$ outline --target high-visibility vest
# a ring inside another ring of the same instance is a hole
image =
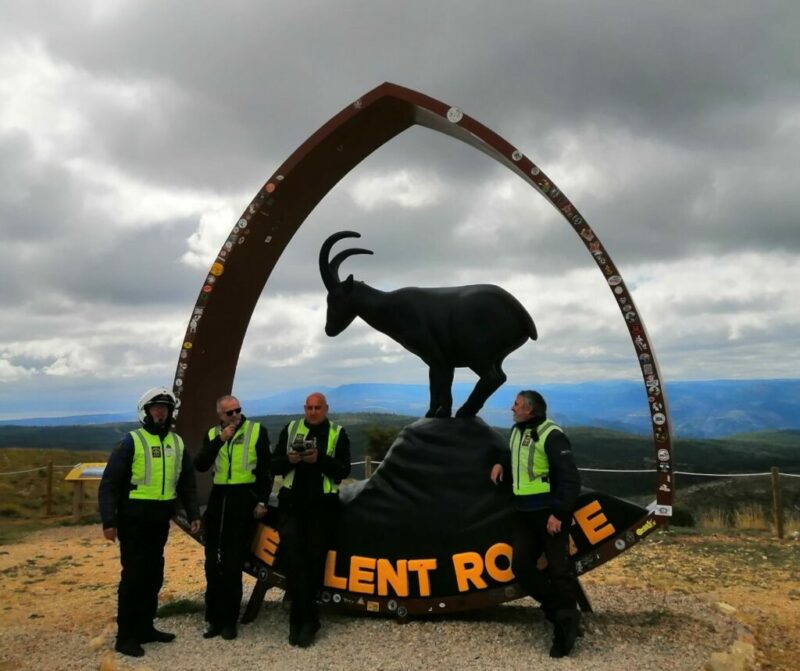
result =
[[[176,488],[181,469],[184,446],[183,440],[175,432],[169,432],[164,439],[143,429],[139,429],[128,434],[132,437],[134,448],[132,467],[131,484],[134,485],[129,494],[129,499],[148,500],[174,500],[176,496]]]
[[[239,484],[247,484],[256,482],[255,468],[257,460],[256,445],[260,434],[261,424],[246,419],[238,428],[231,440],[224,443],[218,453],[215,461],[213,482],[220,485]],[[209,430],[208,435],[210,441],[221,434],[220,426],[216,425]]]
[[[305,440],[310,430],[303,418],[290,422],[287,432],[287,452],[296,440]],[[328,437],[328,444],[326,450],[327,455],[333,457],[335,454],[336,447],[342,427],[331,423],[329,428]],[[327,476],[323,474],[323,491],[325,494],[339,492],[338,484]],[[291,489],[295,472],[294,467],[283,479],[282,488]]]
[[[549,462],[545,449],[545,442],[550,433],[555,430],[561,430],[559,426],[547,419],[536,428],[527,428],[522,432],[515,426],[512,430],[509,443],[512,459],[513,483],[513,494],[518,495],[525,495],[548,494],[550,490],[549,473],[550,469]],[[538,435],[538,439],[534,441],[533,436],[534,429]]]

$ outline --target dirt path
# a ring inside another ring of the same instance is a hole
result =
[[[339,659],[345,668],[405,668],[488,668],[502,664],[507,669],[525,665],[551,664],[545,656],[549,633],[532,601],[522,600],[482,614],[468,614],[458,620],[414,623],[401,627],[385,620],[329,615],[321,642],[307,651],[289,648],[284,641],[285,618],[273,589],[259,619],[227,650],[200,638],[202,613],[172,617],[166,627],[179,633],[179,641],[150,651],[138,664],[108,651],[113,643],[116,589],[119,573],[117,547],[103,540],[97,526],[55,528],[30,535],[13,544],[0,546],[0,671],[23,669],[128,669],[255,668],[247,660],[281,659],[283,668],[336,668]],[[800,543],[762,538],[663,534],[651,539],[585,577],[584,583],[596,612],[587,619],[587,635],[579,644],[577,657],[560,662],[560,669],[584,668],[589,659],[593,669],[617,669],[626,664],[631,669],[701,669],[712,652],[726,650],[735,639],[752,635],[757,651],[757,668],[795,670],[800,656]],[[167,573],[161,604],[181,598],[203,603],[202,547],[174,528],[167,547]],[[231,666],[231,650],[235,650],[236,662]]]

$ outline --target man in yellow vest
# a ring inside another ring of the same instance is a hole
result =
[[[176,511],[176,499],[180,499],[191,525],[193,535],[200,531],[200,517],[197,503],[195,479],[189,455],[180,436],[170,430],[177,399],[167,388],[161,387],[147,390],[136,406],[142,427],[126,435],[110,455],[100,483],[98,496],[104,537],[113,542],[119,539],[122,570],[118,592],[117,635],[115,650],[125,655],[139,657],[144,655],[143,643],[173,641],[176,635],[155,629],[154,624],[164,572],[164,548],[168,536],[170,521]]]
[[[204,517],[205,541],[205,572],[207,584],[205,597],[207,629],[203,638],[211,638],[221,635],[224,640],[235,640],[242,597],[242,569],[248,556],[256,519],[266,515],[272,483],[269,467],[269,439],[266,427],[245,417],[238,398],[225,394],[215,403],[219,422],[209,429],[194,460],[196,469],[204,473],[214,466],[213,485]]]
[[[304,417],[290,422],[282,430],[271,462],[273,474],[284,476],[279,494],[279,523],[281,563],[286,573],[291,604],[289,641],[292,646],[306,647],[312,644],[320,625],[316,599],[323,582],[326,556],[333,543],[339,512],[339,484],[350,473],[350,443],[346,430],[328,420],[328,405],[324,394],[314,392],[307,397],[304,408]]]
[[[574,566],[569,556],[569,530],[576,501],[580,491],[580,476],[573,458],[570,442],[560,427],[547,418],[547,404],[539,392],[526,390],[519,393],[511,410],[515,424],[511,432],[509,450],[500,454],[490,473],[491,480],[497,485],[507,473],[512,480],[515,506],[512,543],[513,547],[512,570],[517,580],[530,595],[541,603],[546,616],[554,625],[554,638],[550,653],[551,658],[570,655],[579,632],[579,612],[577,608],[577,584]],[[538,571],[537,563],[542,554],[547,558],[546,571]]]

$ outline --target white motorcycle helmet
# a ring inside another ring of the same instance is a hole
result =
[[[156,387],[148,390],[141,396],[137,404],[138,418],[142,424],[146,424],[149,417],[147,412],[147,408],[155,404],[163,404],[167,406],[169,410],[169,417],[172,417],[177,404],[176,398],[172,392],[164,387]]]

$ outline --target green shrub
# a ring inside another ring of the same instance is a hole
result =
[[[14,518],[19,519],[27,516],[26,513],[25,508],[18,503],[5,502],[0,504],[0,517],[9,518]]]

